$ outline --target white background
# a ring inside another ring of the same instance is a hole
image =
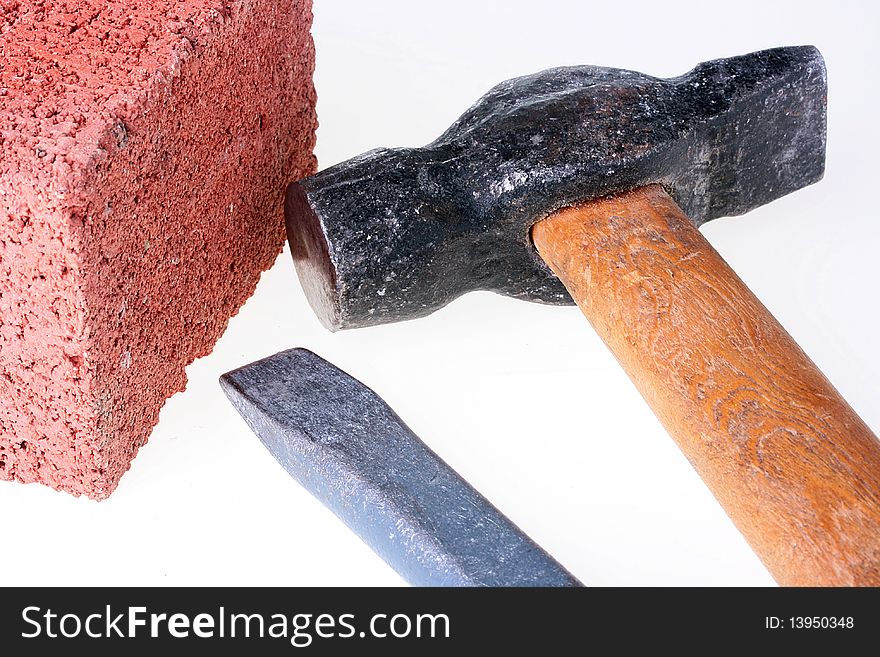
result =
[[[221,394],[216,378],[223,372],[289,347],[305,345],[377,389],[429,445],[585,583],[596,585],[770,585],[772,580],[577,310],[532,305],[484,293],[469,294],[427,319],[336,334],[327,333],[311,315],[285,250],[210,356],[189,367],[189,388],[166,403],[159,425],[110,500],[100,503],[65,496],[38,485],[0,484],[0,576],[3,584],[400,585],[402,580],[276,464]],[[416,146],[432,140],[481,94],[500,80],[554,66],[587,63],[629,68],[660,76],[680,75],[698,62],[780,45],[815,44],[826,56],[829,79],[828,171],[824,181],[742,217],[715,221],[703,231],[875,431],[880,430],[877,262],[880,233],[873,196],[877,187],[879,19],[875,2],[644,2],[317,0],[315,10],[320,166],[325,167],[376,146]]]

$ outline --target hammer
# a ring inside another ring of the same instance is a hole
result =
[[[546,304],[577,304],[771,574],[781,585],[880,585],[880,441],[700,233],[698,227],[713,218],[740,214],[819,180],[825,171],[826,79],[823,58],[814,47],[788,47],[703,63],[679,78],[659,79],[629,71],[588,66],[558,68],[504,82],[492,89],[434,142],[422,148],[376,149],[287,187],[285,215],[293,257],[308,300],[322,322],[333,331],[425,316],[467,291],[483,289]]]

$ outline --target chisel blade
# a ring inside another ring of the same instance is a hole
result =
[[[270,452],[287,472],[337,515],[410,584],[425,586],[581,586],[580,582],[516,526],[422,442],[374,391],[318,356],[304,349],[291,349],[238,369],[220,378],[224,392]]]

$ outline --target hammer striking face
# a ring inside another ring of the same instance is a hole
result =
[[[424,148],[376,149],[288,187],[286,199],[287,230],[298,272],[309,300],[321,321],[333,330],[409,319],[429,314],[465,292],[480,289],[551,304],[572,303],[567,290],[536,253],[529,236],[532,225],[560,208],[650,183],[661,183],[696,226],[720,216],[740,214],[821,179],[824,170],[826,83],[823,59],[814,47],[790,47],[704,63],[680,78],[660,79],[625,70],[586,66],[553,69],[502,83],[477,102],[441,137]]]

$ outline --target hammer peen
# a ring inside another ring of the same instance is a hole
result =
[[[576,303],[617,358],[652,409],[777,581],[784,585],[880,585],[880,441],[697,229],[712,218],[740,214],[819,180],[825,171],[826,85],[824,62],[815,47],[790,47],[704,63],[680,78],[658,79],[630,71],[586,66],[555,69],[498,84],[437,140],[424,148],[376,149],[289,186],[286,198],[286,228],[301,282],[318,317],[332,330],[423,317],[466,291],[481,289],[548,304]]]

